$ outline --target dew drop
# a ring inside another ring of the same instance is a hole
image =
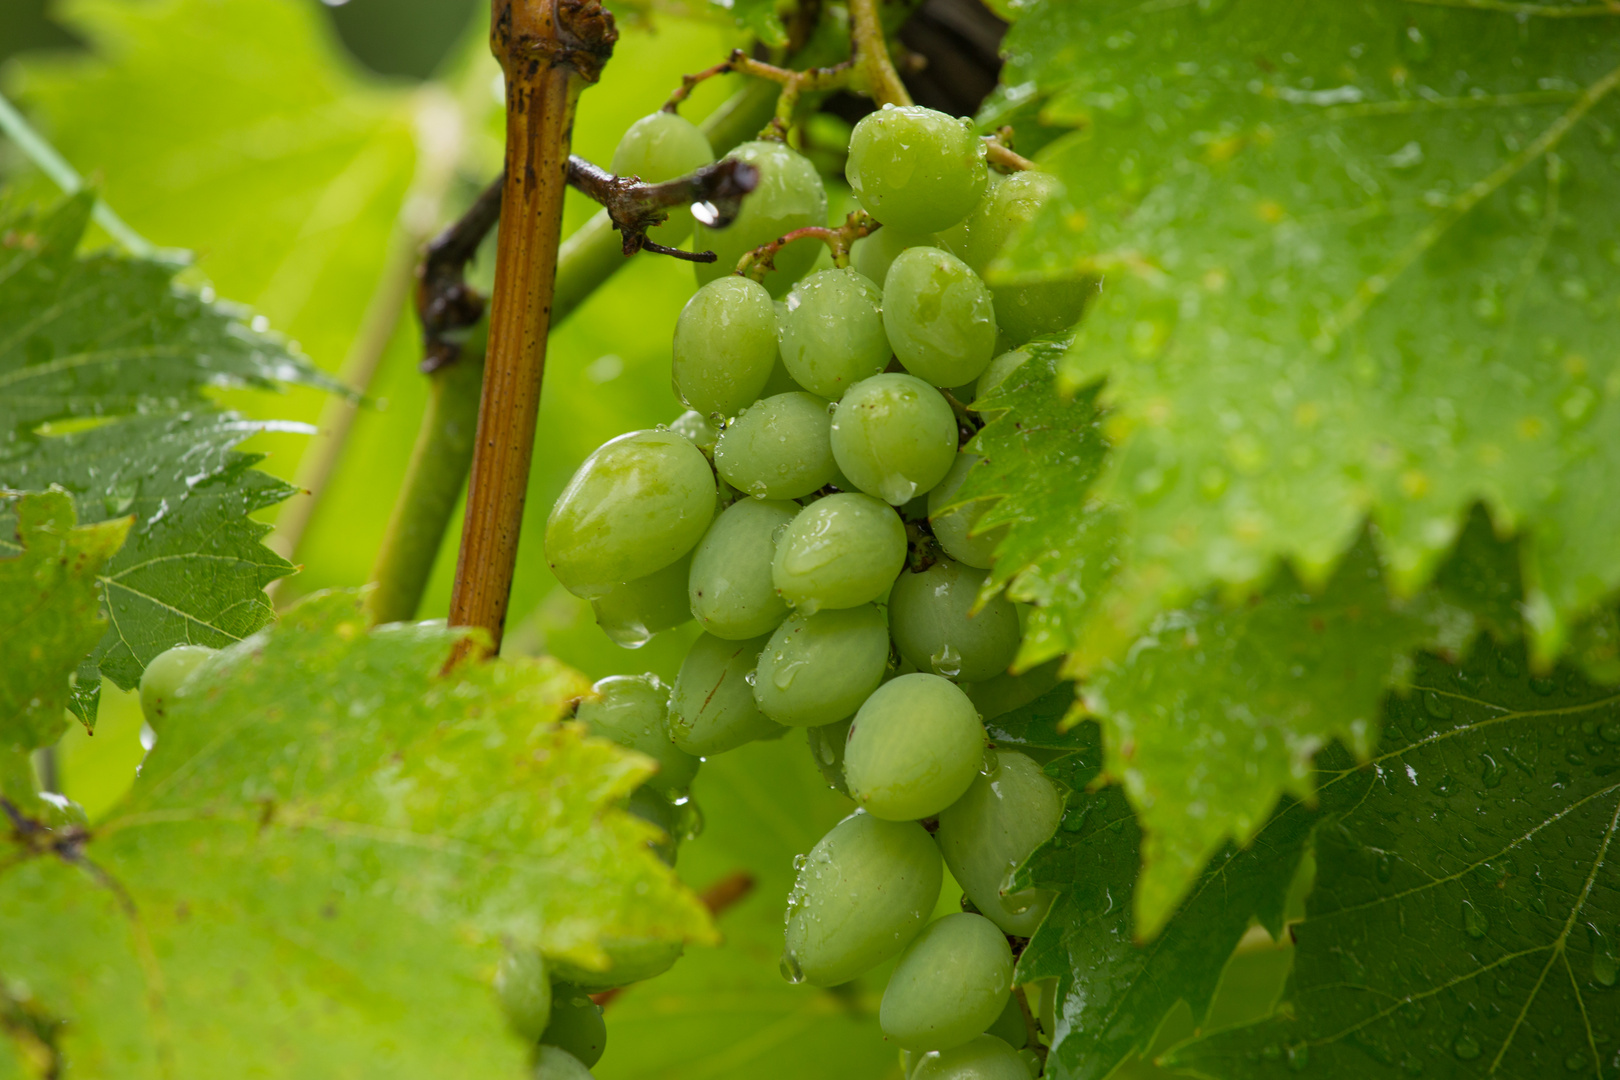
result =
[[[794,956],[789,952],[784,952],[779,965],[779,969],[784,979],[791,984],[797,985],[802,983],[806,980],[802,969]]]
[[[1576,1052],[1567,1056],[1564,1061],[1564,1065],[1566,1069],[1573,1072],[1580,1071],[1586,1066],[1586,1061],[1583,1054]]]
[[[1483,939],[1489,931],[1489,919],[1469,901],[1465,900],[1462,904],[1462,911],[1464,926],[1467,933],[1472,939]]]
[[[1453,1045],[1453,1051],[1456,1057],[1465,1061],[1469,1061],[1479,1058],[1481,1051],[1481,1046],[1472,1036],[1465,1033],[1457,1038]]]

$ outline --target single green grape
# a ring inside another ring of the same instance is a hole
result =
[[[957,913],[944,916],[925,927],[901,954],[885,990],[880,1007],[880,1024],[885,1035],[901,1046],[916,1051],[942,1050],[961,1044],[985,1032],[1004,1010],[1012,980],[1014,959],[1005,935],[990,921],[977,914]]]
[[[1006,382],[1009,377],[1030,359],[1030,355],[1025,349],[1012,349],[999,354],[991,362],[975,383],[972,396],[975,408],[978,402],[989,397]]]
[[[691,562],[690,552],[668,566],[644,577],[613,586],[608,592],[590,601],[598,625],[611,640],[624,648],[640,648],[656,634],[689,621],[693,617],[687,599],[687,583]]]
[[[1007,177],[989,189],[963,224],[963,238],[953,250],[976,273],[983,276],[1006,245],[1035,220],[1043,206],[1062,188],[1054,175],[1039,171],[1023,171]],[[1095,292],[1094,282],[1084,278],[1072,278],[1024,284],[992,286],[997,324],[1012,344],[1020,345],[1037,336],[1065,330],[1079,321],[1088,298]]]
[[[826,485],[837,472],[830,443],[829,405],[826,401],[801,391],[764,398],[746,409],[722,431],[715,449],[715,465],[722,479],[757,499],[794,499],[806,496]]]
[[[833,494],[820,499],[801,510],[777,541],[772,580],[778,593],[801,613],[810,616],[823,609],[856,607],[882,597],[906,560],[906,535],[903,523],[892,507],[865,494]]]
[[[757,658],[767,639],[762,637],[749,641],[728,641],[705,633],[693,644],[677,676],[671,699],[671,727],[675,745],[689,754],[705,757],[731,750],[750,741],[782,734],[786,730],[759,711],[749,681],[754,671]]]
[[[812,757],[823,777],[832,788],[847,796],[848,790],[843,771],[844,756],[848,733],[853,721],[852,716],[839,722],[816,727],[807,728],[807,741]]]
[[[150,661],[142,674],[139,685],[140,702],[145,720],[156,729],[165,716],[172,700],[188,677],[217,650],[200,645],[180,645],[164,651]]]
[[[881,286],[894,259],[903,251],[913,247],[926,246],[942,246],[931,233],[914,233],[885,225],[865,237],[854,242],[850,248],[850,267],[872,282]]]
[[[730,275],[702,286],[687,302],[678,317],[672,345],[672,373],[675,392],[681,400],[703,416],[730,417],[756,400],[764,389],[778,360],[775,306],[763,286],[746,278]]]
[[[1014,991],[1006,995],[1004,1006],[996,1019],[990,1024],[985,1033],[1001,1039],[1015,1050],[1021,1050],[1028,1044],[1029,1027]]]
[[[719,428],[704,415],[690,408],[669,424],[669,429],[689,439],[707,456],[711,456],[719,434]]]
[[[544,959],[538,950],[524,948],[506,951],[498,965],[495,978],[495,989],[504,1015],[513,1031],[526,1040],[537,1041],[548,1024],[552,1008],[552,985]]]
[[[997,321],[992,296],[988,288],[962,260],[939,248],[915,247],[898,255],[885,278],[882,305],[885,330],[896,357],[908,372],[938,387],[953,387],[974,381],[985,370],[997,351]]]
[[[986,148],[967,120],[918,106],[884,107],[859,120],[851,134],[846,176],[862,206],[878,221],[914,232],[931,232],[948,227],[971,212],[982,196],[987,180]]]
[[[786,726],[819,727],[851,716],[882,681],[888,658],[888,633],[882,611],[868,603],[855,608],[826,610],[809,616],[795,612],[775,630],[759,657],[753,694],[763,713]]]
[[[715,522],[694,553],[688,587],[689,608],[705,631],[721,639],[742,640],[769,634],[789,615],[789,607],[776,592],[772,576],[776,535],[791,522],[800,509],[794,503],[744,498],[726,509]]]
[[[668,719],[669,688],[651,673],[638,676],[620,675],[603,678],[593,685],[592,694],[580,702],[576,717],[591,733],[647,755],[658,763],[659,771],[645,782],[646,786],[670,798],[679,798],[685,794],[698,768],[698,760],[676,748],[671,740]]]
[[[965,692],[986,721],[1003,715],[1043,697],[1061,682],[1059,674],[1063,661],[1058,658],[1017,675],[1007,673],[964,687]]]
[[[910,1080],[1031,1080],[1031,1074],[1020,1055],[1003,1041],[991,1035],[980,1035],[965,1043],[945,1050],[928,1052],[918,1059]]]
[[[891,353],[881,314],[882,289],[862,274],[848,268],[819,271],[798,282],[788,294],[779,312],[779,347],[783,364],[795,382],[822,398],[835,400],[856,383],[879,373],[887,366]]]
[[[952,507],[951,503],[973,465],[981,460],[978,456],[964,452],[957,455],[949,471],[941,482],[929,490],[927,497],[927,511],[934,535],[943,550],[952,558],[968,566],[987,570],[993,565],[995,549],[1006,536],[1007,526],[1002,526],[974,535],[980,519],[992,503],[986,499]]]
[[[567,590],[588,600],[608,594],[619,583],[642,578],[680,559],[701,540],[715,512],[716,490],[714,476],[706,458],[689,440],[669,430],[646,430],[623,435],[604,444],[582,464],[556,502],[547,521],[544,542],[547,561]]]
[[[828,209],[826,192],[812,162],[779,141],[754,141],[739,146],[725,156],[754,166],[760,172],[757,187],[743,199],[739,215],[725,228],[715,229],[699,221],[694,230],[693,251],[713,250],[718,258],[714,263],[694,263],[698,283],[707,283],[733,273],[744,254],[799,228],[826,225]],[[763,283],[773,297],[781,295],[810,268],[825,245],[803,239],[780,250],[774,258],[775,269],[766,275]]]
[[[974,613],[974,606],[988,573],[944,558],[921,573],[901,573],[890,595],[890,630],[901,655],[921,670],[970,684],[1004,674],[1017,654],[1021,637],[1016,609],[1004,594],[998,594]]]
[[[864,492],[899,507],[934,487],[947,475],[956,457],[959,430],[951,406],[937,390],[920,379],[901,373],[884,373],[867,378],[851,387],[839,402],[831,421],[830,443],[838,468]]]
[[[985,732],[972,703],[956,685],[935,675],[914,673],[898,676],[879,687],[857,711],[845,752],[844,770],[851,797],[873,815],[889,820],[916,820],[934,815],[952,804],[966,791],[986,761]]]
[[[541,1045],[538,1050],[533,1076],[533,1080],[593,1080],[593,1075],[585,1064],[561,1048],[549,1045]]]
[[[607,1034],[601,1008],[585,992],[570,984],[558,982],[552,985],[552,1004],[549,1022],[539,1041],[543,1044],[566,1051],[586,1067],[594,1066],[601,1057],[605,1049]]]
[[[977,775],[961,798],[941,812],[935,838],[950,870],[976,908],[1007,933],[1028,938],[1037,929],[1052,899],[1052,893],[1034,888],[1004,896],[1016,868],[1055,832],[1063,813],[1063,798],[1054,783],[1029,756],[1005,749],[992,751],[993,766],[987,774]]]
[[[622,938],[606,937],[599,942],[609,959],[608,968],[598,971],[555,959],[551,964],[553,977],[590,993],[594,993],[646,980],[669,970],[684,952],[684,942],[653,938]]]
[[[676,113],[659,111],[638,120],[625,131],[615,150],[612,161],[613,172],[619,176],[635,176],[651,184],[684,176],[714,161],[714,154],[707,138],[698,127]],[[666,223],[648,230],[648,239],[671,248],[677,246],[692,232],[693,220],[689,207],[682,206],[671,209]]]
[[[922,927],[937,903],[943,878],[940,858],[925,830],[914,822],[885,821],[857,810],[827,833],[802,860],[788,902],[782,973],[791,981],[827,987],[849,981],[898,953]]]

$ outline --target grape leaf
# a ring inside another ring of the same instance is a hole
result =
[[[730,14],[740,28],[755,35],[763,45],[780,48],[788,43],[787,34],[777,10],[777,0],[709,0],[712,5]]]
[[[649,760],[555,722],[585,682],[555,661],[446,665],[465,632],[427,623],[368,631],[358,595],[340,592],[310,599],[275,625],[209,659],[177,692],[153,750],[125,804],[92,830],[39,832],[14,826],[2,839],[11,854],[0,858],[0,971],[63,1021],[61,1049],[74,1074],[128,1077],[216,1075],[222,1060],[243,1075],[376,1077],[519,1076],[526,1049],[504,1029],[489,983],[503,942],[591,966],[603,963],[602,944],[615,939],[712,941],[707,912],[646,847],[653,830],[615,806],[652,770]]]
[[[1304,922],[1294,927],[1297,960],[1282,1009],[1271,1020],[1193,1041],[1172,1054],[1171,1063],[1209,1077],[1260,1078],[1308,1072],[1313,1077],[1608,1075],[1613,1068],[1620,916],[1620,879],[1614,842],[1620,816],[1620,698],[1565,669],[1548,678],[1528,676],[1525,652],[1485,647],[1463,667],[1425,658],[1410,695],[1389,701],[1381,755],[1370,765],[1331,773],[1321,784],[1321,812],[1332,817],[1317,831],[1318,876]]]
[[[1501,530],[1522,533],[1527,617],[1538,663],[1556,656],[1571,621],[1620,584],[1614,501],[1584,497],[1620,484],[1620,368],[1612,349],[1616,205],[1609,183],[1620,113],[1620,17],[1603,5],[1369,2],[1318,10],[1276,0],[1146,5],[1124,0],[1080,4],[1048,0],[1010,31],[1002,91],[980,120],[1040,98],[1042,121],[1076,129],[1042,155],[1068,188],[1002,259],[999,272],[1014,279],[1090,273],[1105,280],[1062,369],[1066,386],[1103,386],[1113,456],[1095,494],[1114,508],[1119,569],[1093,613],[1111,627],[1136,628],[1215,585],[1253,586],[1287,558],[1310,584],[1325,581],[1371,521],[1392,587],[1408,595],[1429,580],[1478,500]],[[1093,551],[1083,536],[1057,548],[1057,566],[1085,564]],[[1102,630],[1086,649],[1123,650],[1133,636]]]
[[[294,568],[258,542],[269,528],[248,516],[291,495],[291,486],[250,469],[259,458],[231,448],[265,426],[219,410],[204,392],[214,387],[271,387],[283,382],[335,386],[277,341],[244,326],[237,311],[173,286],[174,266],[104,254],[75,257],[93,203],[82,194],[37,217],[0,223],[0,406],[0,485],[23,490],[58,484],[73,495],[79,519],[88,523],[135,515],[129,543],[102,568],[100,577],[111,624],[80,670],[71,706],[91,725],[102,673],[126,690],[136,684],[147,660],[178,642],[224,645],[257,630],[272,616],[263,586]],[[0,531],[0,553],[14,549]]]
[[[59,489],[18,498],[16,510],[18,557],[0,557],[0,655],[6,659],[0,674],[0,753],[32,750],[55,742],[62,733],[70,679],[80,660],[103,634],[106,620],[101,613],[98,573],[123,542],[130,522],[119,519],[77,529],[71,498]]]

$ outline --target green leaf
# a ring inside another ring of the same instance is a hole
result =
[[[788,40],[787,34],[777,10],[778,6],[777,0],[710,0],[711,4],[728,12],[735,20],[739,27],[755,35],[761,43],[769,47],[778,48],[787,44]]]
[[[231,449],[264,426],[218,410],[204,391],[219,387],[271,387],[282,381],[333,386],[281,343],[243,325],[236,310],[174,287],[172,266],[108,255],[74,256],[93,203],[81,194],[41,217],[0,223],[11,239],[0,255],[0,483],[19,490],[59,485],[72,494],[79,519],[88,522],[135,516],[130,542],[99,571],[111,624],[80,671],[72,708],[91,725],[102,672],[126,690],[136,684],[147,660],[176,643],[228,644],[265,625],[272,613],[262,587],[294,567],[258,543],[268,528],[248,515],[285,499],[294,489],[249,467],[260,459]],[[15,546],[0,538],[0,554]]]
[[[1527,676],[1524,652],[1487,647],[1462,668],[1425,658],[1409,696],[1392,699],[1386,711],[1384,749],[1371,765],[1330,773],[1321,784],[1321,810],[1329,819],[1317,831],[1317,882],[1296,935],[1296,964],[1282,1008],[1274,1019],[1194,1042],[1173,1054],[1173,1064],[1207,1076],[1260,1080],[1303,1072],[1325,1080],[1415,1076],[1602,1076],[1612,1069],[1620,947],[1620,878],[1614,842],[1620,819],[1620,698],[1565,669],[1548,678]]]
[[[1613,285],[1620,214],[1609,183],[1620,111],[1620,20],[1605,6],[1371,1],[1309,12],[1283,0],[1164,4],[1048,0],[1010,31],[1003,93],[989,113],[1039,96],[1043,121],[1077,129],[1042,155],[1068,188],[998,266],[1008,278],[1098,274],[1105,282],[1062,369],[1066,386],[1103,386],[1115,452],[1097,491],[1117,512],[1119,572],[1098,608],[1134,629],[1215,585],[1253,586],[1285,558],[1312,584],[1326,581],[1372,519],[1380,558],[1395,590],[1410,595],[1431,578],[1478,501],[1501,530],[1522,535],[1527,618],[1540,664],[1557,655],[1571,622],[1620,585],[1616,503],[1586,495],[1620,485],[1620,362],[1610,346],[1620,308]],[[1054,562],[1079,565],[1090,549],[1072,542]]]
[[[0,559],[0,656],[5,658],[0,679],[0,753],[32,750],[55,742],[65,727],[65,708],[74,669],[103,634],[107,622],[101,613],[98,574],[124,541],[130,523],[124,519],[78,528],[71,498],[56,488],[46,493],[21,496],[15,503],[16,539],[21,555]]]
[[[242,1075],[383,1077],[520,1076],[527,1051],[505,1028],[489,984],[503,943],[598,966],[611,939],[712,941],[707,912],[646,847],[652,829],[618,807],[651,770],[649,760],[556,722],[584,680],[553,661],[447,665],[465,633],[428,623],[369,631],[356,593],[319,596],[287,613],[279,623],[207,660],[179,691],[130,797],[92,831],[6,834],[12,855],[0,859],[0,970],[64,1022],[61,1047],[75,1074],[128,1077],[217,1075],[222,1060]]]

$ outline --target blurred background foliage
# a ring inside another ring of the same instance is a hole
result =
[[[409,290],[416,245],[452,218],[498,170],[503,124],[498,70],[485,45],[487,5],[479,0],[158,0],[10,0],[0,5],[0,87],[137,231],[161,246],[195,252],[187,283],[249,306],[323,367],[366,390],[301,542],[289,553],[303,571],[279,585],[279,605],[316,590],[366,581],[409,455],[427,393]],[[778,974],[782,914],[797,854],[804,852],[852,805],[824,784],[796,731],[777,741],[753,744],[706,765],[693,790],[708,827],[681,850],[680,874],[697,889],[740,871],[754,876],[757,888],[720,920],[726,944],[689,955],[667,976],[629,989],[609,1009],[610,1043],[596,1074],[614,1078],[897,1077],[900,1071],[875,1022],[886,969],[832,992],[788,985]],[[507,649],[558,655],[593,677],[645,669],[671,681],[693,630],[671,631],[635,653],[616,648],[595,628],[588,606],[557,586],[536,543],[550,505],[579,461],[610,436],[672,420],[681,411],[669,386],[668,347],[677,313],[694,286],[689,265],[643,254],[552,333],[541,414]],[[660,105],[683,73],[711,65],[744,39],[728,17],[699,5],[696,13],[621,11],[621,40],[600,84],[582,97],[574,151],[606,163],[624,127]],[[95,817],[123,794],[142,755],[139,705],[108,684],[95,738],[75,728],[59,753],[60,785]],[[227,404],[251,416],[308,421],[322,429],[315,437],[261,434],[243,449],[268,451],[267,471],[304,481],[343,413],[311,390],[279,396],[233,391]],[[1256,963],[1231,973],[1236,1001],[1270,1002],[1287,967],[1287,950],[1255,945]],[[52,186],[0,140],[0,178],[22,202],[54,200]],[[984,94],[970,61],[958,73],[938,68],[914,89],[921,99]],[[442,617],[447,610],[459,515],[437,565],[420,617]],[[730,78],[702,84],[684,111],[699,120],[736,89]],[[919,49],[952,27],[922,18],[901,35]],[[564,233],[578,227],[595,208],[570,191]],[[849,196],[830,181],[834,216],[843,217]],[[838,102],[817,122],[838,135]],[[947,885],[940,910],[955,909],[960,892]],[[489,258],[473,269],[487,281]]]

